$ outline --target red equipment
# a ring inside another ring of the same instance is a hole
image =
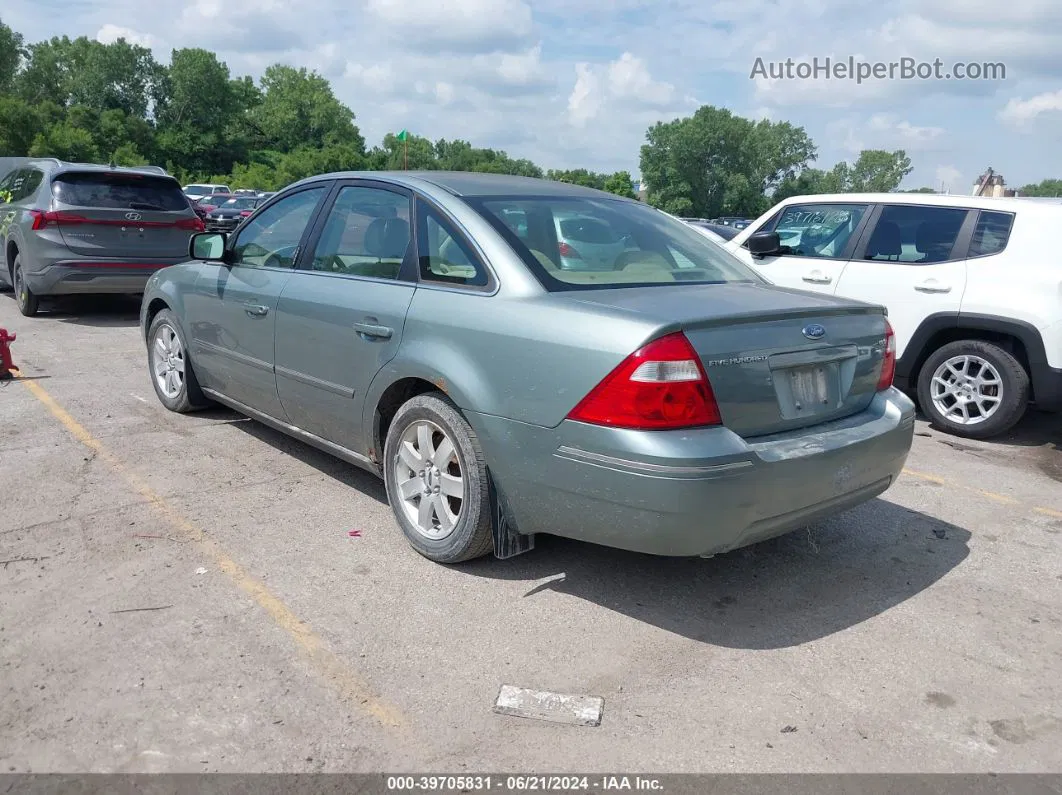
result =
[[[10,343],[16,340],[16,334],[10,333],[4,328],[0,328],[0,380],[4,380],[13,378],[12,369],[17,371],[12,360],[10,349]]]

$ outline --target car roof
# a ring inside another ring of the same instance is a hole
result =
[[[437,171],[353,171],[349,172],[337,172],[311,177],[294,184],[300,185],[319,181],[337,179],[370,179],[387,182],[411,188],[419,188],[425,185],[432,185],[460,197],[507,197],[556,196],[574,198],[608,198],[623,201],[635,201],[591,188],[551,180],[511,175],[471,172]]]
[[[74,172],[90,172],[139,174],[145,176],[156,176],[173,177],[164,169],[157,166],[126,167],[87,163],[61,161],[53,158],[35,158],[29,160],[25,165],[29,167],[34,167],[44,170],[51,176],[63,173]]]
[[[1029,198],[1017,197],[996,197],[953,194],[900,193],[856,193],[805,195],[794,196],[778,204],[843,203],[881,203],[989,209],[1011,212],[1037,204],[1043,205],[1048,203],[1035,202]]]

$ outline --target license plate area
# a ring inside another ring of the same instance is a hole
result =
[[[837,409],[841,402],[838,364],[834,361],[775,370],[773,374],[781,415],[786,420],[802,418],[828,413]]]

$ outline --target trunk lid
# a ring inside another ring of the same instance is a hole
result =
[[[64,242],[73,253],[92,257],[141,258],[174,258],[186,255],[189,237],[200,222],[184,197],[177,182],[169,177],[124,172],[86,171],[60,173],[52,181],[53,215]]]
[[[682,329],[698,354],[718,403],[724,425],[741,436],[752,437],[782,432],[838,419],[865,410],[876,392],[884,354],[885,320],[883,308],[844,299],[751,283],[733,283],[713,285],[675,286],[578,292],[578,300],[647,316],[660,323],[660,334]]]

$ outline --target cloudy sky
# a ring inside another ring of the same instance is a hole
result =
[[[112,41],[120,35],[151,47],[164,62],[174,47],[201,46],[216,50],[234,73],[258,76],[267,65],[278,61],[317,69],[331,80],[338,96],[352,108],[370,146],[386,133],[404,128],[432,137],[461,137],[546,166],[638,171],[638,151],[650,123],[686,115],[702,104],[721,105],[740,115],[790,121],[805,127],[819,146],[819,167],[852,158],[861,148],[906,148],[916,167],[905,186],[930,185],[967,193],[977,175],[990,165],[1013,186],[1062,175],[1062,56],[1062,3],[1058,0],[638,0],[308,0],[301,4],[276,0],[6,0],[2,19],[32,41],[62,34]],[[941,59],[945,74],[956,63],[1003,62],[1005,80],[791,80],[749,79],[757,57],[769,62],[851,58],[867,62]]]

